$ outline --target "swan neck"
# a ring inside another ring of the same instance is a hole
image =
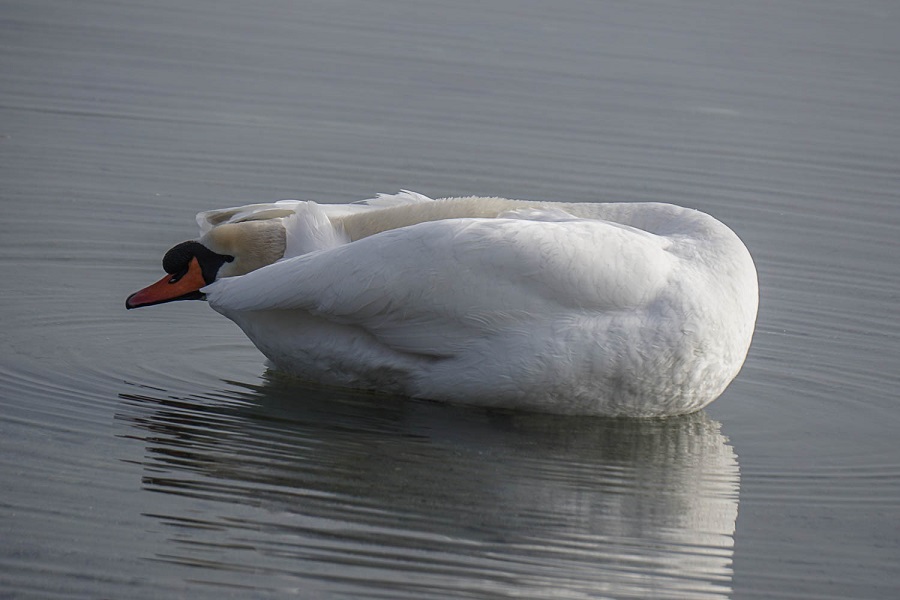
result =
[[[618,223],[661,236],[684,236],[707,240],[736,237],[729,229],[708,215],[699,211],[665,203],[564,203],[515,200],[492,197],[441,198],[435,201],[401,205],[375,210],[358,212],[335,219],[338,226],[354,241],[386,231],[430,221],[460,218],[495,218],[503,212],[524,208],[553,207],[569,213],[578,218],[597,219]]]
[[[517,208],[541,205],[539,203],[496,198],[486,198],[471,197],[467,198],[450,198],[414,204],[408,204],[352,214],[338,219],[340,225],[353,242],[381,232],[431,221],[460,218],[496,218],[501,212]]]

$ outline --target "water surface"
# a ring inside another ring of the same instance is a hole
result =
[[[0,191],[5,227],[0,239],[0,478],[0,596],[19,598],[175,597],[430,598],[893,598],[900,589],[900,454],[898,427],[900,165],[900,12],[893,2],[578,2],[288,2],[139,2],[12,0],[0,10]],[[195,236],[193,214],[209,208],[290,197],[340,203],[402,188],[439,196],[473,194],[573,201],[669,201],[711,212],[741,234],[758,263],[761,291],[760,319],[750,356],[738,380],[703,413],[664,421],[578,419],[487,411],[306,386],[268,371],[263,358],[233,325],[197,302],[125,313],[124,296],[160,276],[159,260],[168,247]]]

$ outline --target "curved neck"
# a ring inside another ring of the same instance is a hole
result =
[[[495,218],[503,212],[520,208],[551,207],[566,211],[576,217],[610,221],[662,236],[681,235],[698,238],[718,237],[723,234],[735,235],[719,222],[702,212],[665,203],[564,203],[514,200],[492,197],[464,197],[441,199],[429,202],[416,203],[360,212],[333,219],[335,225],[341,227],[353,241],[389,230],[429,221],[459,218]]]
[[[458,218],[496,218],[501,212],[519,207],[540,205],[540,203],[494,198],[465,197],[441,199],[427,202],[407,204],[375,210],[369,210],[348,215],[334,219],[336,225],[340,226],[353,241],[385,231],[425,222]]]

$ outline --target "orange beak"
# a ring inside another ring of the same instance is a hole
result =
[[[164,303],[177,300],[203,299],[203,295],[199,290],[207,284],[203,276],[201,268],[195,256],[190,262],[187,271],[181,276],[169,274],[157,282],[130,295],[126,301],[126,308],[130,309]]]

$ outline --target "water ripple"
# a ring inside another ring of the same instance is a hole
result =
[[[142,390],[123,392],[119,418],[133,427],[130,437],[145,444],[143,486],[150,491],[210,503],[203,518],[154,512],[145,516],[169,527],[173,544],[160,561],[227,573],[225,581],[252,581],[267,590],[266,577],[291,582],[328,581],[371,598],[379,591],[399,597],[439,598],[458,590],[461,579],[469,582],[471,594],[514,594],[527,597],[589,597],[602,589],[621,597],[638,597],[664,589],[668,597],[725,597],[728,593],[739,480],[736,457],[715,423],[702,414],[660,422],[577,419],[469,410],[422,402],[340,393],[303,386],[273,374],[262,385],[217,391],[215,403],[209,396],[178,398]],[[265,564],[265,577],[245,566]]]

